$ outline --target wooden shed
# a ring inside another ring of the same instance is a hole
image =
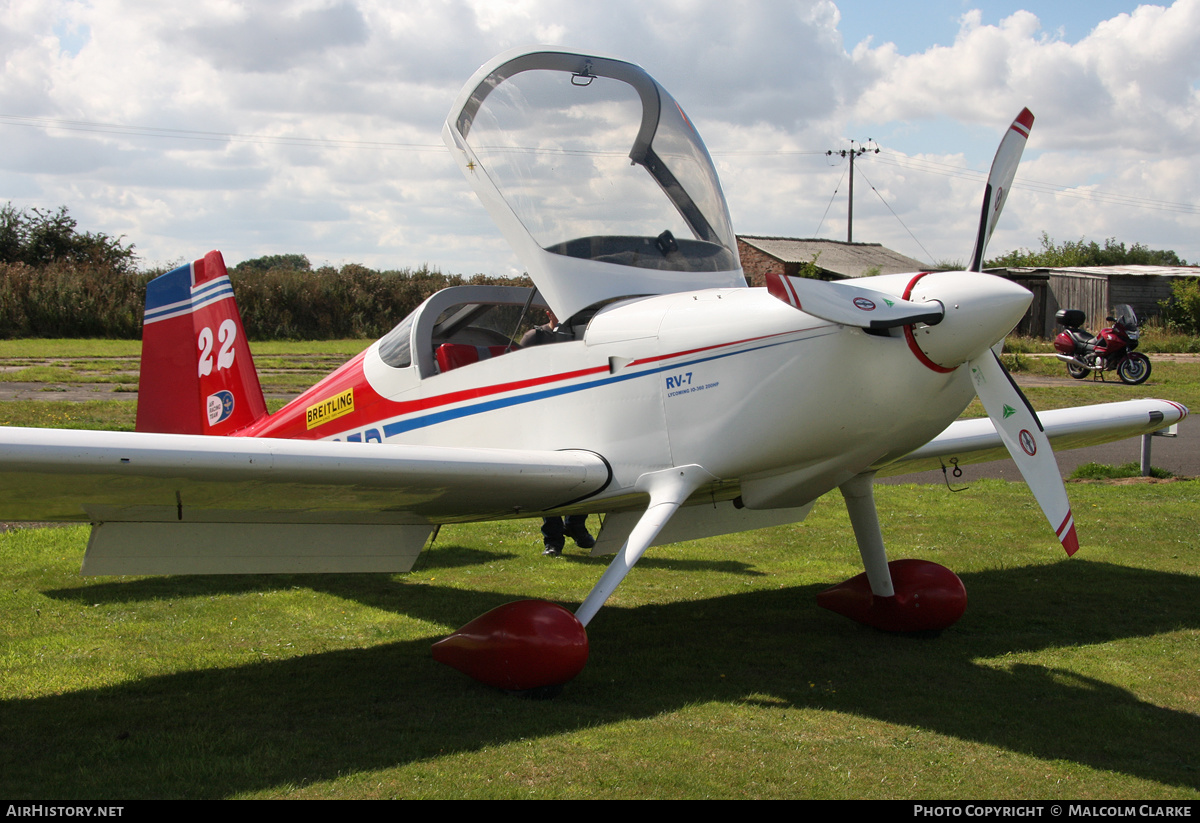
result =
[[[1054,315],[1061,309],[1080,309],[1087,318],[1086,328],[1094,333],[1107,324],[1105,319],[1117,304],[1130,304],[1142,321],[1161,315],[1163,302],[1171,298],[1171,284],[1175,279],[1200,277],[1200,267],[1174,267],[1132,265],[1118,266],[1062,268],[1016,268],[987,270],[1027,286],[1034,294],[1034,301],[1018,328],[1018,333],[1052,339],[1059,332]]]

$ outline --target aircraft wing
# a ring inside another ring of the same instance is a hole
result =
[[[458,520],[495,519],[562,506],[601,491],[610,482],[610,469],[598,455],[583,451],[524,451],[253,438],[0,427],[0,520],[88,522],[95,524],[84,566],[84,574],[260,573],[294,571],[407,571],[436,523]]]
[[[1186,417],[1188,409],[1171,401],[1145,399],[1045,411],[1037,414],[1055,451],[1105,443],[1149,433],[1168,427]],[[938,469],[954,458],[959,466],[1002,459],[1010,456],[997,431],[988,418],[958,420],[927,444],[894,461],[879,463],[872,467],[880,477]]]

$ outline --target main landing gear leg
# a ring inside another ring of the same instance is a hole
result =
[[[934,631],[949,627],[961,617],[966,607],[966,592],[960,579],[950,570],[936,563],[912,559],[888,562],[873,497],[873,472],[856,476],[839,487],[845,501],[865,569],[864,573],[818,594],[818,605],[875,628],[895,632]]]
[[[547,696],[580,673],[588,657],[587,624],[644,553],[674,513],[699,486],[716,478],[696,464],[641,475],[634,488],[650,495],[650,504],[617,554],[575,614],[558,605],[538,600],[517,601],[491,610],[433,646],[433,657],[485,684],[507,690]]]

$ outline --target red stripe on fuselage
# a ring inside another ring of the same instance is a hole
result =
[[[339,369],[331,378],[348,369],[351,373],[334,382],[328,378],[305,392],[278,412],[260,423],[237,432],[237,436],[278,437],[301,439],[318,439],[340,431],[374,426],[385,420],[466,401],[609,372],[606,365],[468,389],[406,401],[391,401],[378,394],[366,379],[362,367],[364,352]],[[305,424],[305,407],[331,396],[352,387],[356,393],[355,412],[308,430]],[[786,332],[759,336],[634,360],[627,365],[633,367],[797,333],[803,328]]]

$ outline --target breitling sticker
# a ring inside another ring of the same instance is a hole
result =
[[[232,393],[226,390],[222,390],[208,396],[206,404],[208,424],[212,427],[230,417],[234,408],[234,397]]]
[[[322,424],[354,412],[354,403],[353,388],[306,408],[306,427],[310,430]]]

